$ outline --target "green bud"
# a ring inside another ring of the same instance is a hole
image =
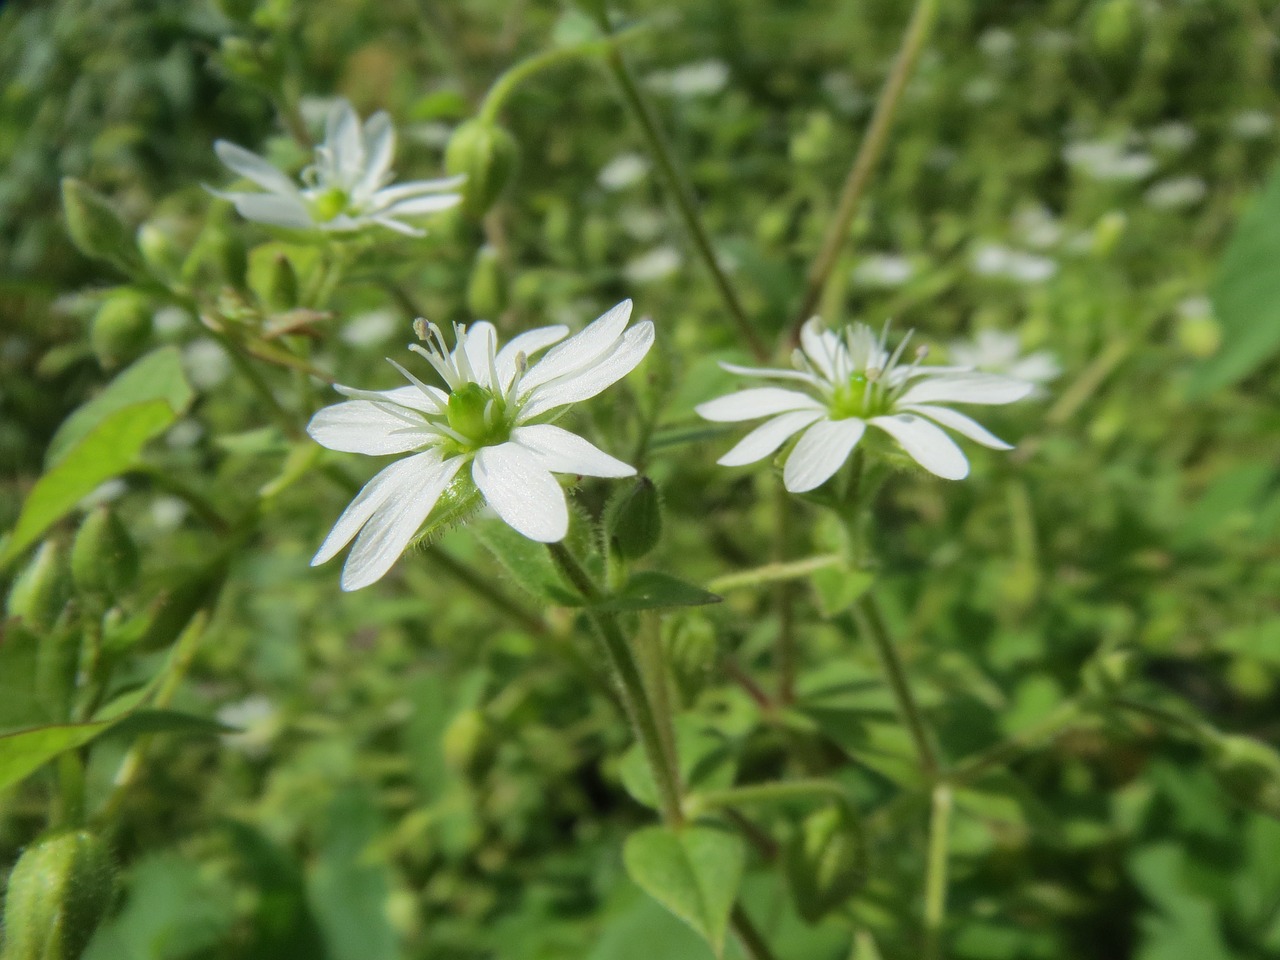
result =
[[[78,960],[110,907],[114,885],[113,868],[104,844],[86,830],[56,833],[36,842],[22,854],[10,875],[4,913],[5,960]]]
[[[51,630],[64,608],[69,597],[69,583],[64,552],[55,541],[46,541],[40,547],[30,562],[19,574],[13,583],[7,600],[6,611],[9,616],[23,619],[31,629],[43,631]]]
[[[496,251],[492,246],[485,245],[478,251],[467,286],[466,299],[468,310],[474,318],[497,318],[506,307],[508,300],[508,288],[506,275]]]
[[[184,255],[169,232],[153,223],[147,223],[140,227],[136,235],[136,244],[145,264],[152,274],[163,281],[169,281],[177,277],[180,273]]]
[[[692,703],[708,683],[719,656],[719,644],[714,626],[710,620],[699,614],[686,614],[671,620],[664,637],[667,661],[684,703]]]
[[[787,845],[784,856],[784,866],[797,910],[807,922],[814,923],[843,904],[862,887],[866,876],[866,850],[860,823],[852,811],[841,803],[815,812],[805,819]]]
[[[478,779],[490,768],[497,751],[497,740],[491,724],[480,710],[468,709],[460,712],[447,725],[442,736],[442,746],[445,763],[454,773],[472,780]]]
[[[485,412],[494,401],[493,393],[476,383],[469,383],[450,394],[447,407],[447,418],[450,427],[465,438],[479,444],[488,437],[489,427]]]
[[[1176,323],[1175,335],[1180,348],[1193,358],[1204,359],[1216,354],[1221,347],[1223,336],[1222,326],[1211,314],[1199,316],[1180,316]]]
[[[616,493],[606,506],[604,514],[605,531],[610,549],[623,560],[640,559],[657,545],[662,531],[661,496],[655,485],[646,477],[640,476],[631,486]]]
[[[149,343],[152,329],[152,312],[146,299],[130,290],[111,295],[101,306],[91,320],[89,334],[91,347],[103,368],[110,369],[121,366],[138,357]]]
[[[1090,39],[1096,52],[1103,57],[1119,60],[1131,58],[1135,53],[1141,27],[1139,10],[1134,0],[1105,0],[1093,7],[1090,17]]]
[[[467,179],[462,188],[464,210],[473,217],[479,217],[489,210],[512,179],[518,163],[519,147],[513,136],[501,126],[477,118],[466,121],[457,127],[450,139],[445,151],[445,167],[451,175],[465,175]]]
[[[1224,790],[1243,806],[1280,820],[1280,755],[1271,746],[1247,736],[1216,734],[1209,734],[1208,745],[1212,754],[1211,769]]]
[[[1095,224],[1092,241],[1093,252],[1100,257],[1106,257],[1113,253],[1120,241],[1127,226],[1127,216],[1121,211],[1113,210],[1103,215]]]
[[[83,521],[73,543],[71,554],[71,570],[76,587],[85,594],[101,595],[113,600],[129,590],[136,580],[139,567],[139,555],[134,542],[114,511],[104,504],[94,509]]]
[[[1114,650],[1095,655],[1087,661],[1081,671],[1082,684],[1087,691],[1094,694],[1113,694],[1123,688],[1133,676],[1137,661],[1132,650]]]
[[[271,261],[265,300],[267,308],[274,312],[283,312],[295,309],[299,304],[299,284],[297,274],[292,262],[285,253],[277,253]]]
[[[127,273],[137,272],[140,266],[131,230],[106,198],[79,180],[69,177],[62,179],[62,201],[69,234],[76,246],[88,256],[106,261]]]

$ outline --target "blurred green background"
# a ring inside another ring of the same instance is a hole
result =
[[[1264,190],[1276,156],[1277,4],[1250,0],[962,0],[944,5],[822,312],[830,322],[893,320],[938,345],[983,329],[1015,330],[1027,350],[1051,350],[1065,369],[1044,398],[992,419],[1018,453],[977,456],[971,484],[892,483],[878,510],[884,605],[912,660],[947,753],[960,756],[1032,727],[1099,669],[1098,651],[1125,653],[1145,698],[1268,742],[1280,739],[1280,378],[1280,184]],[[307,565],[347,496],[321,479],[292,486],[232,564],[215,618],[174,706],[244,729],[222,738],[158,738],[130,790],[108,812],[122,876],[117,910],[85,954],[92,960],[207,958],[702,960],[708,949],[625,879],[618,850],[627,831],[652,819],[625,789],[627,733],[608,699],[589,685],[591,647],[568,637],[572,614],[551,609],[543,636],[460,594],[430,557],[406,557],[389,581],[358,595],[339,595],[335,569]],[[110,378],[114,362],[89,336],[90,320],[115,276],[71,245],[59,207],[59,179],[74,175],[104,192],[131,223],[152,223],[192,250],[212,227],[262,241],[203,188],[229,182],[211,147],[221,137],[297,166],[301,154],[281,123],[312,124],[336,93],[397,120],[400,176],[437,176],[447,135],[508,65],[582,32],[581,12],[554,2],[9,0],[0,13],[0,528],[11,528],[56,427]],[[393,385],[381,357],[402,348],[412,316],[469,321],[476,244],[499,242],[510,269],[506,329],[591,318],[626,295],[658,323],[658,354],[624,394],[659,418],[646,468],[666,493],[667,531],[656,565],[701,582],[769,559],[772,498],[768,477],[715,469],[725,439],[688,441],[693,406],[729,383],[713,362],[744,357],[606,72],[583,62],[538,75],[509,101],[504,118],[523,148],[519,176],[486,234],[458,219],[401,251],[382,274],[351,277],[317,360],[355,384]],[[958,794],[948,955],[975,960],[1077,957],[1208,960],[1280,957],[1280,823],[1254,808],[1280,805],[1225,779],[1202,744],[1168,723],[1119,712],[1085,724]],[[626,50],[690,173],[709,232],[762,333],[784,331],[909,12],[892,0],[726,1],[623,4],[619,14],[650,25]],[[839,770],[864,807],[871,846],[869,883],[843,914],[809,926],[794,914],[766,846],[753,857],[745,898],[783,958],[845,960],[855,928],[872,931],[885,958],[913,956],[921,811],[897,809],[893,764],[868,762],[886,722],[873,659],[821,618],[831,598],[805,591],[800,712],[809,724],[805,759],[721,667],[766,672],[774,617],[768,594],[731,593],[718,609],[670,617],[664,630],[715,636],[722,660],[691,683],[686,718],[716,776],[751,781],[807,768]],[[147,344],[178,344],[197,397],[193,411],[148,452],[157,472],[197,476],[209,498],[231,510],[277,473],[280,447],[261,439],[266,417],[194,316],[146,296]],[[130,477],[116,501],[144,555],[138,609],[216,552],[221,540],[154,478]],[[50,785],[41,775],[0,796],[0,865],[43,828]],[[105,739],[91,754],[89,798],[100,816],[126,743]],[[520,589],[465,529],[445,538],[447,548]],[[165,650],[132,659],[121,685],[153,676]],[[592,428],[634,439],[635,424],[605,408]],[[830,549],[832,530],[805,529],[810,550]]]

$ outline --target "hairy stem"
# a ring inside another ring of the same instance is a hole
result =
[[[903,93],[938,9],[936,0],[918,0],[892,68],[882,89],[867,130],[844,183],[835,214],[829,225],[819,252],[810,269],[803,298],[792,325],[791,340],[798,339],[799,329],[812,314],[820,299],[846,239],[871,175],[884,149]]]
[[[924,927],[925,942],[924,955],[925,960],[938,960],[941,956],[941,934],[946,912],[948,860],[948,845],[953,797],[950,785],[940,783],[934,786],[932,796],[925,884]]]

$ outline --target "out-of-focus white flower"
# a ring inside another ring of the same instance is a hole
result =
[[[966,83],[963,88],[962,94],[966,102],[977,105],[983,105],[991,103],[998,97],[1000,90],[1000,84],[996,78],[988,76],[979,76]]]
[[[207,337],[195,340],[185,346],[182,351],[182,359],[184,371],[191,384],[198,390],[208,390],[216,386],[231,374],[231,360],[226,351],[217,341]]]
[[[664,245],[651,250],[630,261],[624,268],[624,274],[628,281],[639,284],[651,282],[665,278],[673,273],[680,267],[682,259],[678,250],[672,246]]]
[[[1255,109],[1248,109],[1239,112],[1232,118],[1230,126],[1231,132],[1240,139],[1259,139],[1264,138],[1270,134],[1274,128],[1275,122],[1272,116],[1264,111]]]
[[[180,421],[172,426],[165,435],[165,442],[171,449],[184,449],[192,447],[204,436],[205,428],[198,420],[188,418]]]
[[[613,191],[621,190],[640,182],[650,171],[650,162],[638,153],[623,153],[614,158],[603,167],[598,175],[598,182],[603,188]]]
[[[978,37],[978,48],[987,56],[993,59],[1005,59],[1013,53],[1017,45],[1017,38],[1012,32],[999,28],[988,28]]]
[[[724,62],[712,59],[683,65],[669,71],[651,74],[647,80],[648,85],[656,91],[684,97],[706,96],[720,92],[728,81],[730,70]]]
[[[189,511],[188,503],[176,496],[159,496],[152,501],[150,507],[150,519],[154,526],[161,531],[169,531],[177,528],[185,519]]]
[[[1041,205],[1032,205],[1019,210],[1013,219],[1013,228],[1023,243],[1031,247],[1042,250],[1055,246],[1061,240],[1063,232],[1061,223],[1048,209]]]
[[[184,308],[175,305],[163,306],[156,311],[153,317],[153,327],[156,333],[161,335],[177,333],[196,322],[192,314]]]
[[[433,388],[393,361],[410,385],[380,392],[337,387],[351,399],[319,411],[307,427],[312,438],[329,449],[371,455],[407,454],[378,473],[346,508],[311,563],[325,563],[355,538],[340,580],[343,590],[355,590],[377,581],[390,569],[446,492],[460,500],[481,496],[505,523],[532,540],[554,543],[566,535],[569,519],[565,495],[553,473],[621,478],[636,473],[632,467],[603,452],[583,438],[550,423],[566,406],[597,395],[639,365],[654,341],[653,323],[645,319],[627,329],[632,303],[626,299],[570,339],[566,326],[543,327],[519,335],[499,350],[495,327],[486,322],[454,327],[455,345],[450,352],[438,327],[420,320],[414,326],[423,343],[409,347],[433,366],[447,388]],[[527,358],[549,347],[553,347],[532,366]]]
[[[999,374],[1036,385],[1035,393],[1041,393],[1040,386],[1057,378],[1061,373],[1061,365],[1050,351],[1039,351],[1023,356],[1020,341],[1016,333],[985,329],[979,331],[970,339],[951,342],[948,349],[949,358],[955,366],[986,373]]]
[[[218,196],[231,202],[245,219],[280,227],[331,232],[351,232],[375,225],[416,237],[425,232],[403,222],[403,218],[427,215],[455,206],[462,198],[454,191],[464,181],[458,177],[408,182],[393,186],[392,162],[395,148],[395,130],[387,113],[378,112],[363,123],[347,100],[336,100],[328,112],[325,139],[316,149],[313,162],[302,171],[300,186],[262,157],[228,141],[215,142],[216,155],[229,169],[258,185],[264,192],[212,191]]]
[[[371,347],[385,342],[395,331],[400,321],[395,312],[387,309],[379,309],[357,315],[342,327],[339,336],[346,343],[355,347]]]
[[[78,505],[80,509],[87,511],[98,505],[116,500],[127,492],[128,486],[125,480],[117,477],[101,484],[79,501]]]
[[[889,254],[870,254],[860,260],[851,273],[851,278],[855,284],[866,287],[887,288],[898,287],[910,280],[916,271],[910,260],[902,256]]]
[[[1131,182],[1144,179],[1156,169],[1156,160],[1147,153],[1129,148],[1113,140],[1096,140],[1092,141],[1078,141],[1067,145],[1063,150],[1064,162],[1095,180],[1107,182]]]
[[[217,711],[215,715],[219,723],[229,727],[237,728],[238,732],[223,734],[221,740],[226,747],[256,758],[265,755],[279,730],[279,711],[270,699],[262,695],[251,695],[243,700],[223,705]]]
[[[1196,130],[1188,124],[1177,121],[1170,121],[1152,128],[1147,134],[1147,141],[1153,149],[1161,152],[1173,154],[1180,153],[1188,149],[1196,140]]]
[[[852,76],[844,71],[830,71],[821,78],[821,88],[830,99],[837,110],[848,115],[856,114],[866,108],[869,102],[866,94],[858,88]]]
[[[1144,200],[1149,206],[1159,209],[1181,209],[1193,206],[1201,201],[1207,193],[1207,187],[1203,178],[1189,175],[1160,180],[1147,189],[1144,195]]]
[[[869,424],[887,433],[923,468],[944,479],[963,479],[969,472],[968,460],[942,426],[992,449],[1012,449],[976,422],[941,403],[1006,404],[1027,397],[1033,385],[1013,378],[943,367],[920,366],[926,351],[917,351],[911,363],[900,365],[910,334],[890,353],[887,348],[888,325],[878,338],[867,324],[854,324],[839,334],[825,329],[817,317],[802,327],[801,346],[792,354],[793,370],[753,368],[722,364],[725,369],[738,374],[800,383],[805,392],[775,386],[747,389],[701,404],[696,411],[706,419],[718,422],[735,422],[770,417],[717,461],[722,465],[735,466],[756,462],[774,453],[798,433],[799,439],[786,455],[783,476],[785,489],[798,493],[816,489],[835,474],[856,448]]]
[[[1044,282],[1056,274],[1059,265],[1053,259],[995,244],[987,243],[979,246],[975,251],[971,262],[973,270],[977,275],[1005,279],[1020,283],[1030,284]]]

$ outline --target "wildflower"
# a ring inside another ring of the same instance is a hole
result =
[[[911,261],[903,256],[888,254],[869,254],[862,259],[852,271],[851,278],[855,284],[866,287],[881,288],[892,288],[902,286],[914,276],[915,269]]]
[[[348,101],[336,100],[328,113],[324,142],[316,147],[314,161],[301,172],[301,186],[260,156],[222,139],[214,144],[219,159],[229,168],[267,192],[211,192],[233,203],[245,219],[287,228],[349,233],[375,224],[410,236],[421,236],[424,232],[403,222],[401,218],[427,215],[455,206],[462,199],[454,190],[464,182],[460,177],[408,182],[393,186],[391,167],[395,146],[395,131],[386,112],[378,112],[362,123]]]
[[[1207,192],[1207,185],[1202,178],[1194,176],[1179,176],[1160,180],[1147,189],[1144,195],[1144,201],[1153,208],[1166,210],[1183,209],[1193,206],[1203,200]]]
[[[920,366],[927,350],[917,350],[913,362],[900,365],[910,333],[891,355],[887,349],[888,325],[878,339],[867,324],[856,323],[839,334],[825,329],[816,316],[802,327],[801,347],[792,354],[794,370],[745,368],[723,363],[726,370],[744,375],[799,382],[807,392],[771,386],[748,389],[701,404],[696,412],[711,421],[732,422],[771,417],[718,460],[721,465],[734,466],[760,461],[799,433],[799,439],[786,456],[783,474],[785,488],[795,494],[815,489],[835,474],[861,440],[869,424],[887,433],[924,469],[945,479],[963,479],[970,469],[964,454],[939,425],[996,450],[1012,448],[968,417],[938,403],[1004,404],[1026,397],[1033,385],[1016,379],[955,368]]]
[[[1123,144],[1108,140],[1078,141],[1068,144],[1062,151],[1063,158],[1068,165],[1079,170],[1092,179],[1105,182],[1132,182],[1144,179],[1154,171],[1157,165],[1154,157],[1142,151],[1128,148]]]
[[[984,243],[975,250],[972,260],[972,271],[978,275],[1010,280],[1017,283],[1032,284],[1044,282],[1056,275],[1058,264],[1052,258],[1013,249],[998,244]]]
[[[379,580],[395,562],[447,490],[458,497],[482,496],[504,522],[529,539],[552,543],[565,537],[569,519],[565,495],[552,473],[610,477],[632,476],[636,470],[580,437],[549,422],[568,405],[597,395],[636,367],[652,345],[655,330],[647,319],[626,329],[633,304],[626,299],[567,341],[567,326],[550,326],[522,333],[499,350],[495,328],[487,322],[454,326],[455,346],[450,352],[438,327],[420,320],[414,326],[422,342],[409,347],[429,362],[445,383],[445,390],[427,384],[392,360],[410,384],[381,393],[338,387],[350,400],[318,411],[307,429],[312,438],[329,449],[370,455],[409,454],[379,472],[347,507],[311,563],[327,562],[352,539],[356,540],[343,569],[341,588],[353,591]],[[532,365],[527,357],[558,344]]]
[[[1061,372],[1060,365],[1052,353],[1043,350],[1023,356],[1018,334],[987,329],[978,331],[970,340],[952,342],[948,350],[949,358],[955,365],[980,372],[1003,375],[1035,385],[1031,395],[1042,393],[1039,386],[1057,378]]]

